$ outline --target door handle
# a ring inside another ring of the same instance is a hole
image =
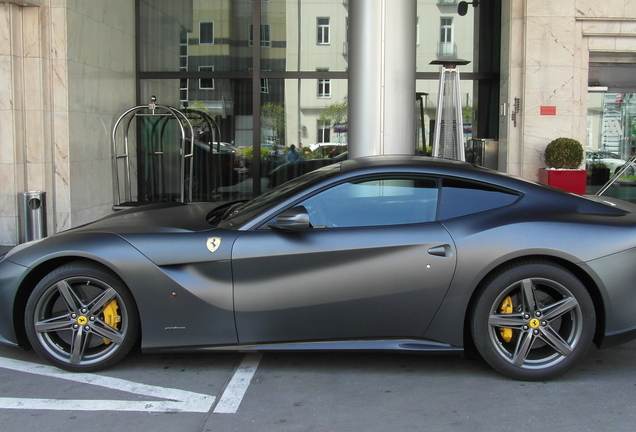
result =
[[[434,256],[445,257],[449,257],[453,254],[452,253],[450,245],[446,244],[429,248],[428,251],[429,254]]]

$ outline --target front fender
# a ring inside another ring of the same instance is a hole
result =
[[[237,339],[233,316],[231,266],[229,260],[219,260],[195,263],[186,263],[179,259],[179,265],[158,266],[124,239],[115,234],[103,233],[69,233],[51,237],[9,255],[0,265],[2,277],[0,281],[0,313],[0,335],[10,343],[20,343],[23,332],[24,307],[31,292],[44,275],[61,265],[74,260],[83,259],[98,263],[114,272],[130,290],[139,311],[142,330],[142,347],[152,349],[167,347],[192,346],[236,343]],[[182,257],[169,241],[162,243],[165,249],[170,248],[175,256]],[[194,236],[192,232],[183,236]]]

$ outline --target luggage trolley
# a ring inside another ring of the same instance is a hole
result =
[[[156,97],[152,95],[150,104],[133,107],[124,112],[117,120],[113,126],[111,139],[113,167],[114,199],[113,209],[118,210],[155,202],[175,201],[192,202],[192,180],[194,145],[194,133],[192,125],[186,116],[176,108],[156,103]],[[142,126],[136,121],[135,126],[145,130],[138,130],[136,137],[141,139],[142,131],[147,141],[143,152],[134,151],[143,145],[137,141],[131,142],[130,132],[135,120],[145,119],[150,122]],[[167,125],[169,120],[176,120],[178,140],[176,145],[166,145],[166,138],[171,133]],[[175,193],[171,190],[173,186],[170,178],[174,171],[165,165],[171,162],[177,165],[176,170],[178,188]],[[136,198],[133,192],[133,184],[135,182],[145,182],[142,188],[143,195]],[[138,166],[137,179],[133,179],[132,166],[133,162]],[[132,155],[148,159],[135,162]]]
[[[205,112],[198,110],[189,108],[187,102],[181,112],[188,118],[193,125],[197,125],[198,129],[194,141],[195,144],[194,149],[199,151],[199,154],[196,158],[194,171],[191,171],[194,182],[193,188],[195,196],[195,200],[211,201],[217,201],[223,198],[218,190],[222,183],[221,132],[217,123],[214,118]]]

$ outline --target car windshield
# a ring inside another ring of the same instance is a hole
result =
[[[233,228],[245,222],[255,215],[273,206],[281,200],[293,195],[311,185],[319,182],[326,178],[336,174],[340,169],[340,163],[323,167],[291,180],[251,200],[241,204],[229,207],[227,212],[223,216],[218,226],[224,228]]]

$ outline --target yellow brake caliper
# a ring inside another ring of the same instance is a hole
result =
[[[511,314],[513,311],[513,304],[511,296],[507,296],[499,306],[499,313],[504,314]],[[502,338],[505,342],[511,342],[513,335],[513,330],[510,328],[506,328],[502,327],[498,329]]]
[[[116,300],[112,300],[103,310],[104,323],[113,328],[114,329],[118,330],[121,321],[121,317],[118,313],[119,308]],[[110,344],[111,341],[107,339],[103,339],[105,344]]]

